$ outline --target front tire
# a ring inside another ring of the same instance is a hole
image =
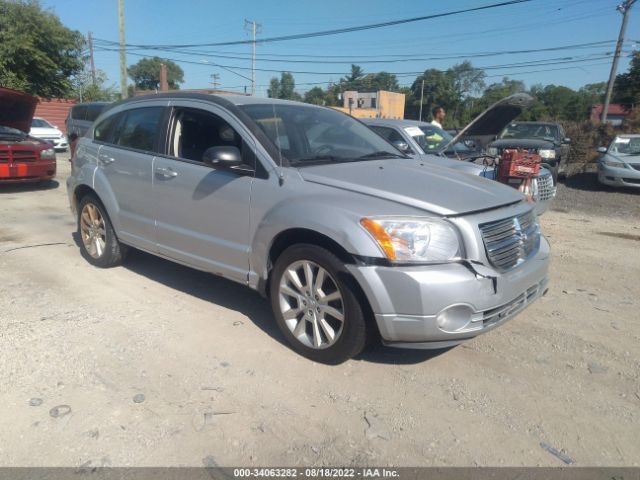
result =
[[[312,360],[327,364],[339,364],[359,354],[363,349],[367,340],[367,327],[362,306],[353,287],[353,281],[342,261],[326,249],[314,245],[300,244],[288,248],[278,257],[271,276],[270,295],[273,312],[280,329],[293,349],[300,354]]]
[[[104,207],[96,195],[88,194],[81,199],[78,209],[78,232],[81,243],[80,247],[83,257],[93,265],[102,268],[109,268],[121,264],[127,251],[127,247],[120,244]]]

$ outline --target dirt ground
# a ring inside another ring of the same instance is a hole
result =
[[[141,253],[134,253],[124,267],[100,271],[83,260],[75,242],[64,182],[69,164],[59,157],[60,184],[50,188],[0,187],[0,466],[203,466],[341,465],[444,466],[563,466],[563,460],[577,465],[632,466],[640,465],[640,253],[639,194],[596,191],[569,183],[561,186],[556,206],[542,218],[543,229],[553,247],[550,293],[508,324],[457,348],[436,352],[378,348],[337,367],[314,364],[288,350],[272,320],[267,302],[247,288]],[[602,207],[608,201],[615,214]]]

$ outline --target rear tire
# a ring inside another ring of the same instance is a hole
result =
[[[367,326],[363,309],[353,285],[353,280],[341,260],[326,249],[311,244],[298,244],[288,248],[279,257],[272,272],[270,282],[270,298],[274,315],[280,329],[293,349],[301,355],[314,361],[333,365],[341,363],[359,354],[367,343]]]
[[[110,268],[121,264],[128,250],[126,246],[119,242],[105,208],[98,198],[92,194],[88,194],[81,198],[78,209],[78,233],[80,240],[81,253],[86,260],[93,265],[102,268]]]

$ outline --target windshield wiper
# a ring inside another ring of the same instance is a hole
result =
[[[377,151],[357,157],[355,158],[358,159],[364,159],[385,158],[385,157],[392,158],[408,158],[408,157],[404,155],[386,151]]]
[[[290,165],[295,166],[310,165],[322,163],[331,163],[343,161],[344,159],[330,155],[319,155],[314,157],[309,157],[292,160],[289,161]]]

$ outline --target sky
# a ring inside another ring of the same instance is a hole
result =
[[[293,74],[300,94],[316,85],[324,87],[349,73],[351,62],[360,65],[366,73],[382,71],[397,73],[401,85],[410,85],[418,73],[430,68],[444,70],[468,58],[476,67],[487,67],[487,84],[499,81],[505,76],[525,82],[527,86],[540,83],[562,85],[574,88],[608,79],[622,16],[616,9],[621,0],[532,0],[527,3],[387,27],[307,39],[257,44],[256,70],[256,94],[265,97],[270,78],[282,71],[305,72]],[[244,20],[257,21],[261,26],[257,39],[371,24],[447,12],[497,3],[502,0],[407,1],[403,0],[234,0],[124,0],[126,43],[134,45],[164,45],[213,43],[250,39]],[[212,74],[218,74],[217,87],[236,91],[251,90],[251,44],[227,46],[191,47],[184,53],[128,48],[126,64],[131,65],[144,56],[156,55],[176,61],[185,72],[182,88],[214,88]],[[43,6],[57,14],[65,25],[86,35],[90,30],[95,38],[95,67],[106,72],[110,84],[119,85],[119,54],[103,41],[118,41],[117,0],[42,0]],[[628,71],[628,55],[640,46],[640,8],[639,4],[632,8],[618,73]],[[557,50],[522,53],[505,52],[558,48]],[[603,42],[581,47],[575,45]]]

